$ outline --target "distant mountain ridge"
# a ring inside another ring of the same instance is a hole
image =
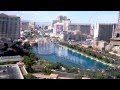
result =
[[[51,22],[35,22],[36,25],[51,25]]]
[[[35,25],[41,25],[39,26],[44,25],[51,25],[53,23],[49,22],[35,22]],[[32,22],[34,21],[24,20],[20,20],[23,22]]]

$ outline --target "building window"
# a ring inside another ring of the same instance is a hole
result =
[[[17,22],[14,24],[17,25]]]
[[[120,34],[118,32],[116,36],[116,37],[120,37]]]

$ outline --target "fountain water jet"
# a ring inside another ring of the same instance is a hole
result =
[[[43,38],[39,38],[38,41],[38,53],[43,55],[47,55],[55,53],[52,51],[53,45],[53,44],[50,39],[46,37],[41,37]]]

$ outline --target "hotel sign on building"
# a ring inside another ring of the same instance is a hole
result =
[[[63,25],[56,25],[56,31],[59,35],[60,33],[61,32],[63,31]]]
[[[54,23],[54,28],[53,33],[57,34],[61,34],[64,30],[64,24],[62,23],[56,23],[55,25]]]

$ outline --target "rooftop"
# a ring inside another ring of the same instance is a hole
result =
[[[7,65],[0,65],[0,79],[24,79],[22,74],[20,70],[18,65],[16,64],[11,64]]]
[[[69,23],[69,25],[92,25],[89,23]]]
[[[109,25],[118,24],[116,23],[97,23],[95,24],[102,25]]]
[[[0,15],[2,17],[19,17],[15,15],[9,15],[2,13]]]
[[[19,16],[13,15],[7,15],[10,17],[17,17]]]

